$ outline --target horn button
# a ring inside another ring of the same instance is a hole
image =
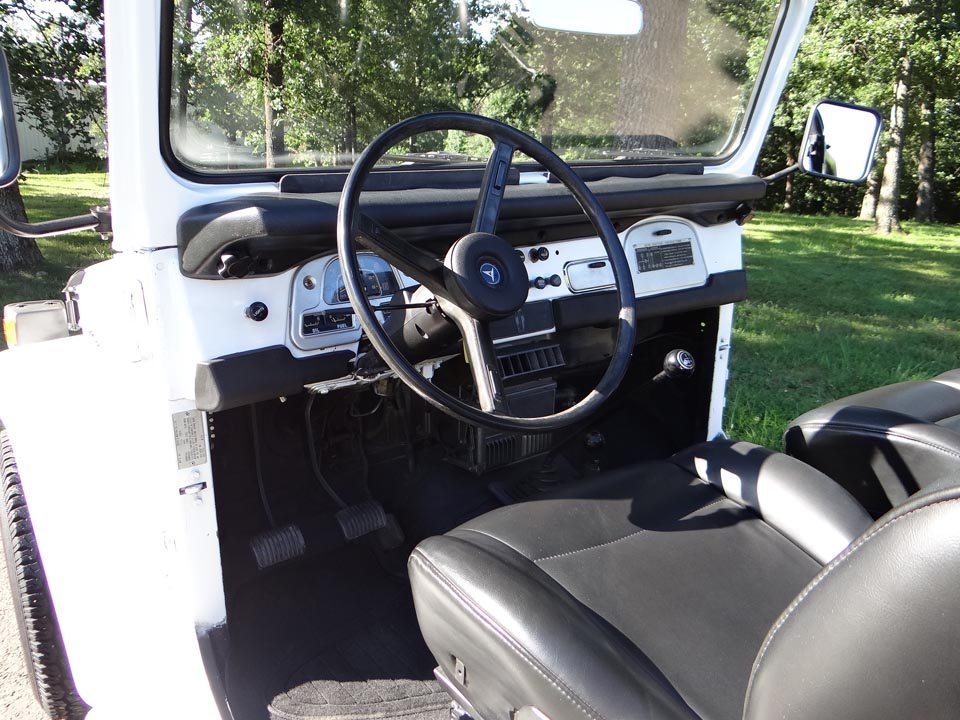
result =
[[[502,238],[491,233],[475,232],[463,237],[453,244],[446,255],[445,264],[452,272],[451,282],[455,287],[448,287],[458,306],[476,319],[489,319],[509,316],[521,308],[527,299],[529,284],[524,264],[514,248]]]

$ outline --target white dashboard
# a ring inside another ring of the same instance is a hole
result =
[[[705,251],[702,235],[711,231],[679,218],[657,217],[636,223],[619,235],[633,274],[636,296],[640,298],[703,286],[711,273],[740,268],[739,240],[734,248],[712,247]],[[361,329],[344,292],[339,260],[333,253],[306,261],[294,274],[288,339],[300,350],[309,352],[352,345],[360,340]],[[522,255],[530,284],[527,304],[609,291],[614,287],[612,271],[601,241],[597,236],[518,247],[517,252]],[[364,253],[359,257],[368,296],[375,307],[387,303],[399,290],[415,287],[416,283],[373,254]],[[496,342],[503,343],[527,336],[519,324],[515,331],[500,334]],[[536,335],[552,332],[552,328],[538,328]],[[385,319],[385,311],[377,314],[382,323]]]

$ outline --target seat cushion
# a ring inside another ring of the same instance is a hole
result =
[[[803,548],[803,537],[790,539],[748,506],[751,500],[733,500],[704,474],[724,475],[720,466],[735,456],[742,495],[755,498],[754,481],[771,457],[784,458],[780,469],[803,482],[803,464],[746,444],[717,443],[701,446],[677,457],[675,462],[653,462],[602,475],[548,498],[506,507],[477,518],[444,536],[426,540],[410,556],[410,573],[421,630],[445,677],[482,720],[508,719],[520,707],[535,706],[550,718],[739,718],[753,660],[769,627],[796,594],[823,566]],[[854,502],[821,474],[809,469],[808,493],[836,494],[846,535],[854,538],[870,521]]]
[[[954,370],[927,381],[897,383],[843,398],[801,415],[791,423],[784,435],[784,448],[788,454],[819,469],[843,485],[876,518],[931,483],[960,471],[960,370]]]

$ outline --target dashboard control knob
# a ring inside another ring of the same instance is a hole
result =
[[[535,288],[539,290],[545,289],[548,283],[546,279],[542,277],[537,277],[531,281],[531,285]]]
[[[268,306],[264,303],[259,301],[255,301],[248,306],[245,310],[246,317],[256,322],[260,322],[266,319],[269,313]]]
[[[522,250],[516,250],[517,254],[521,261],[521,262],[525,261],[526,257]]]
[[[548,248],[544,247],[541,247],[537,249],[538,260],[542,261],[546,261],[550,256],[550,252]]]
[[[562,278],[557,274],[553,274],[549,279],[549,284],[554,287],[560,287],[562,284]]]

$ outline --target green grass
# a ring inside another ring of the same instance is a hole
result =
[[[74,271],[108,258],[111,252],[109,245],[93,232],[82,233],[39,239],[38,243],[45,259],[41,267],[31,270],[0,274],[0,306],[17,301],[58,298],[66,281]],[[29,221],[42,221],[86,213],[92,206],[106,204],[108,195],[107,176],[102,172],[42,173],[28,170],[20,186]],[[5,347],[0,339],[0,348]]]
[[[960,366],[960,227],[907,225],[905,235],[886,237],[872,234],[868,225],[849,219],[760,214],[746,229],[744,248],[751,297],[737,307],[726,422],[729,435],[779,449],[781,432],[794,416],[830,400],[873,387],[909,379],[928,377],[947,369]],[[88,233],[39,240],[46,262],[38,270],[0,275],[0,304],[21,300],[59,297],[62,286],[73,271],[109,257],[109,246],[95,235]],[[22,188],[30,219],[36,221],[82,213],[107,199],[107,175],[95,172],[45,173],[30,171]]]
[[[733,437],[780,449],[783,429],[794,416],[830,400],[888,383],[924,378],[960,366],[960,228],[952,226],[925,226],[907,223],[904,235],[880,236],[872,233],[869,225],[852,219],[790,216],[763,214],[745,228],[744,250],[750,298],[737,306],[725,429]]]

